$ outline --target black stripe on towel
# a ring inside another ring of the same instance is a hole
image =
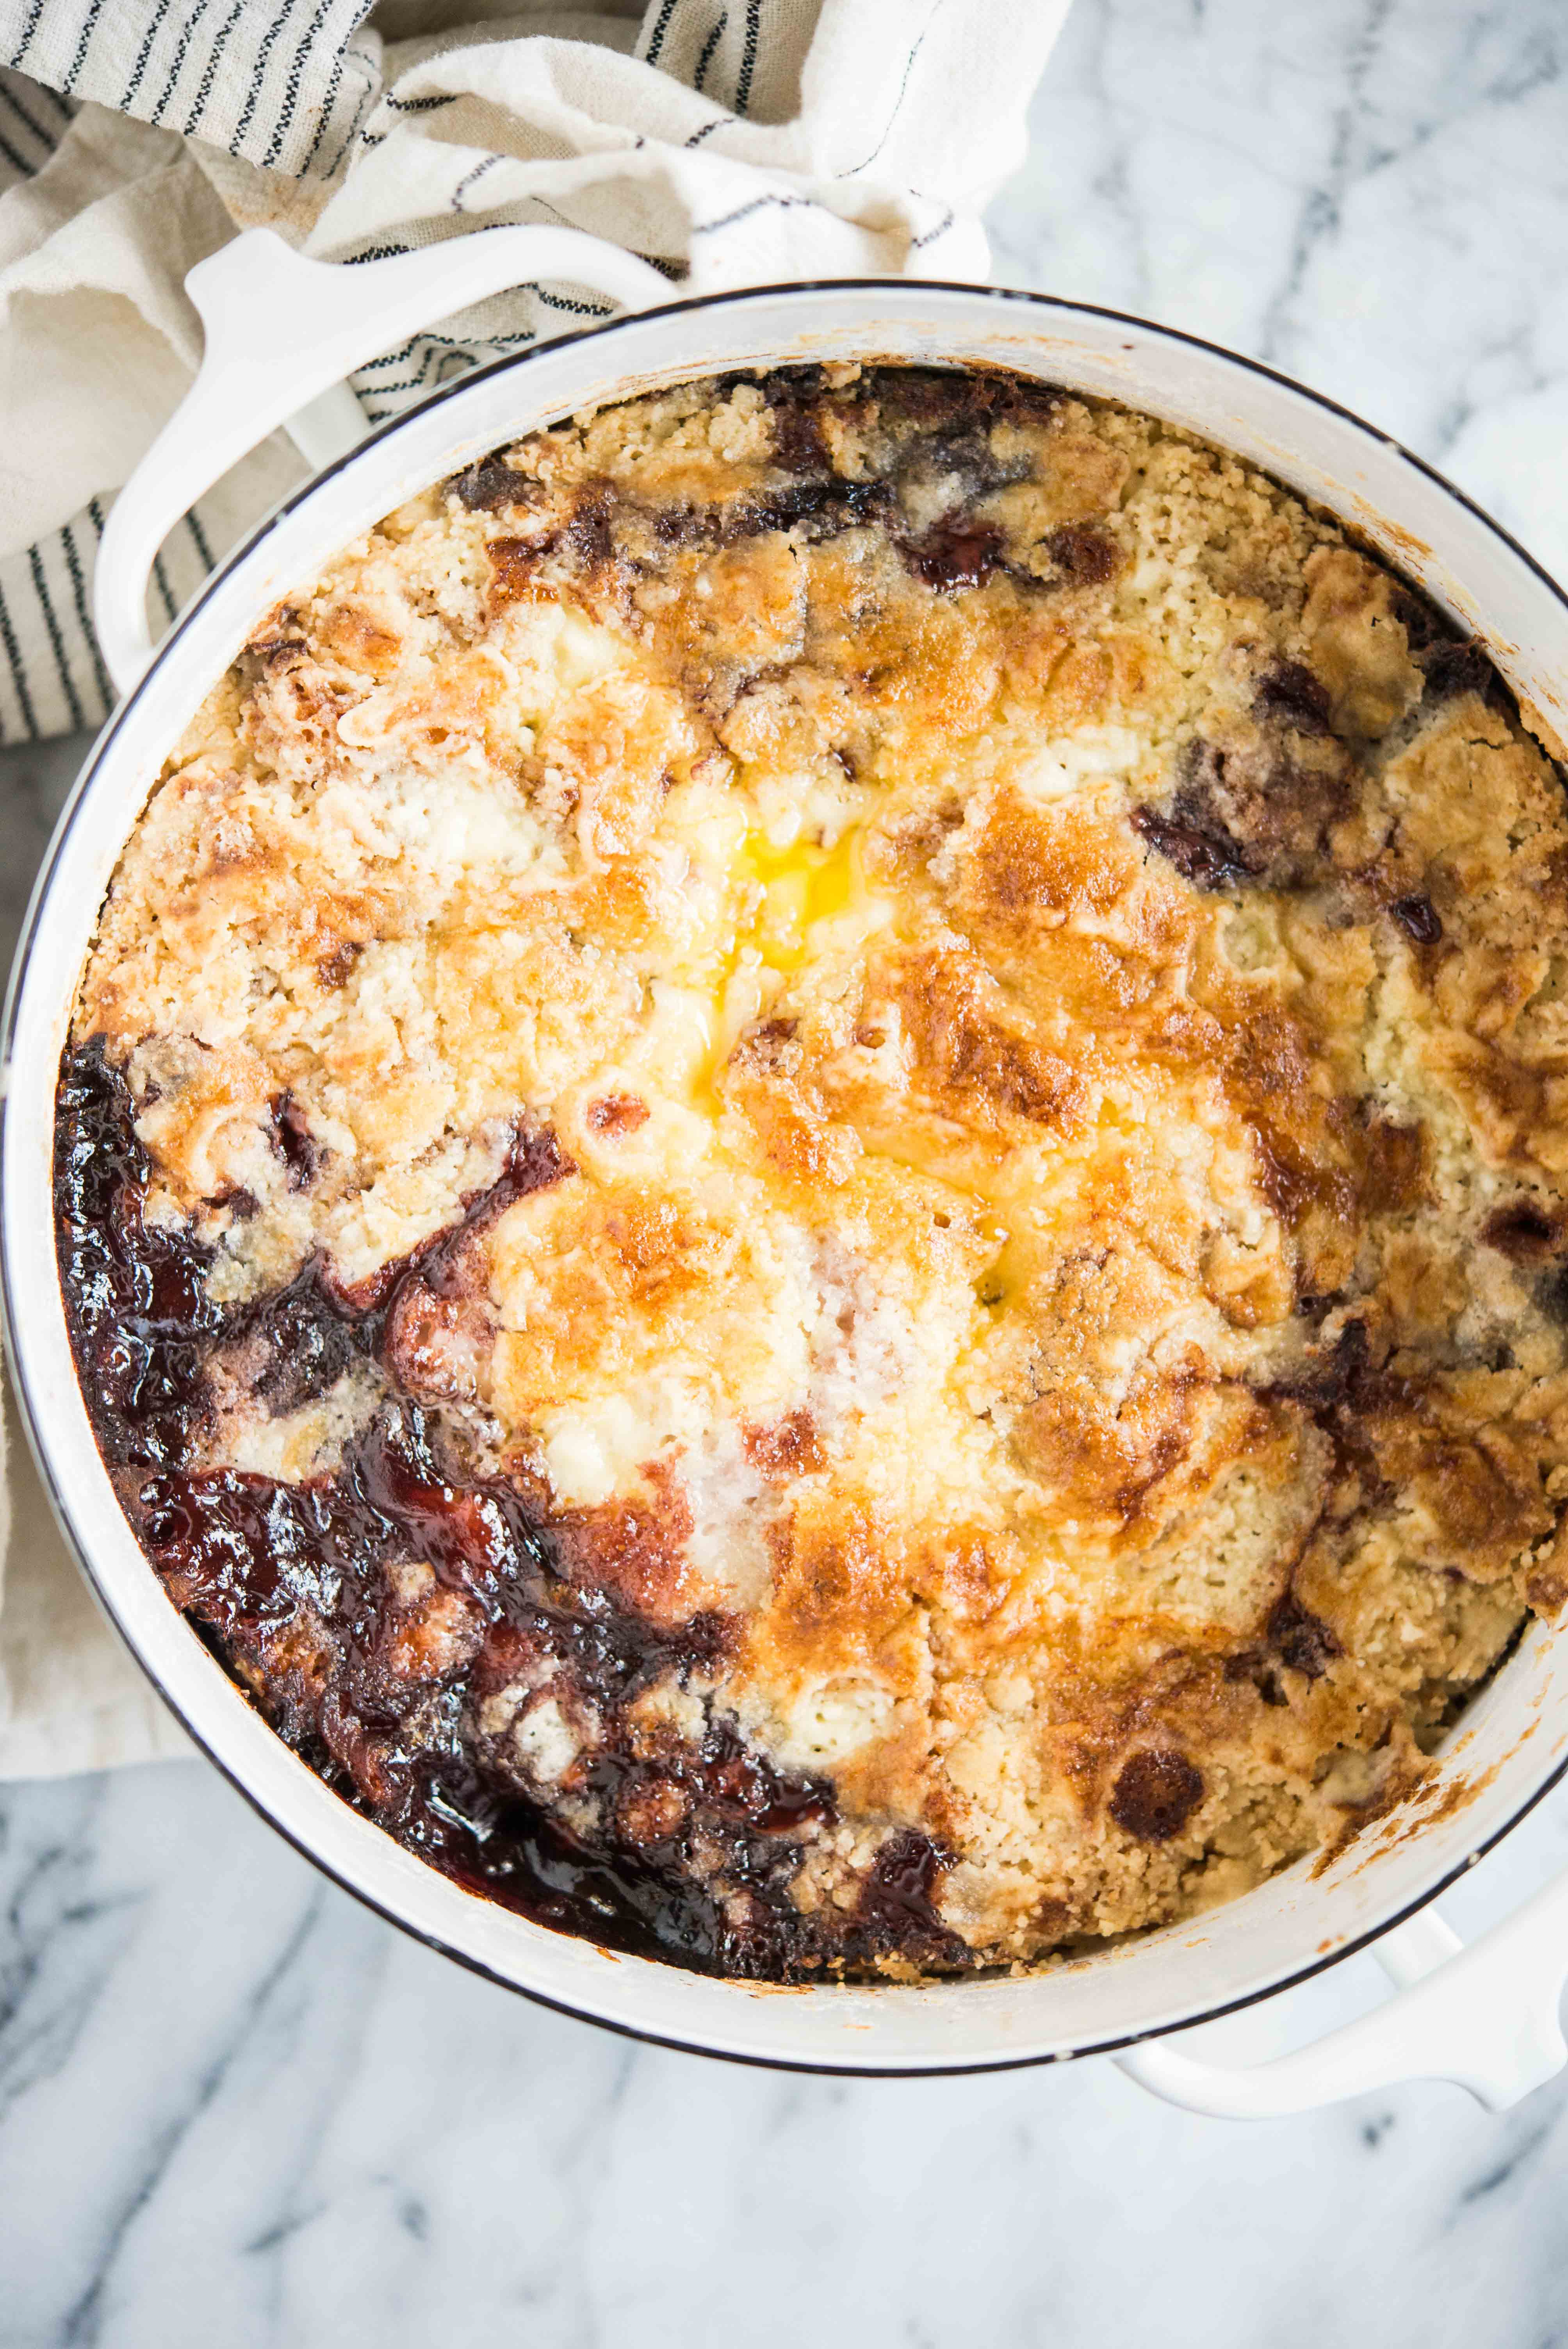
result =
[[[20,40],[6,62],[13,66],[19,66],[36,32],[46,0],[33,0]]]
[[[90,5],[71,64],[64,79],[63,88],[67,94],[72,91],[85,62],[96,26],[103,5],[103,0],[90,0]]]
[[[207,58],[193,106],[183,128],[183,136],[193,135],[209,99],[216,78],[222,52],[245,7],[245,0],[237,0],[229,16],[221,27]]]
[[[61,533],[63,551],[72,590],[73,602],[83,639],[89,653],[101,701],[106,713],[115,698],[113,688],[100,654],[88,605],[85,573],[76,544],[71,525],[67,524]]]
[[[28,551],[29,568],[44,620],[67,706],[77,731],[86,725],[86,715],[70,672],[63,639],[49,595],[39,550],[36,545]]]
[[[911,242],[910,251],[918,251],[938,240],[954,226],[956,216],[952,207],[946,207],[941,222]]]
[[[650,67],[655,66],[672,19],[679,0],[663,0],[659,14],[650,36],[647,48],[643,61]]]
[[[153,558],[153,577],[169,622],[172,623],[177,615],[177,605],[170,589],[161,553]]]
[[[167,16],[172,0],[159,0],[159,5],[148,26],[119,104],[120,110],[129,110],[143,78],[153,43]]]
[[[698,94],[702,93],[707,74],[728,21],[728,12],[727,8],[720,12],[699,55],[692,86]],[[697,143],[695,138],[685,142],[688,146]],[[707,135],[706,129],[696,135],[699,139]]]
[[[60,130],[51,130],[36,120],[21,101],[11,84],[9,76],[0,71],[0,95],[14,114],[43,149],[46,158],[55,151],[62,134]],[[73,109],[66,106],[42,85],[33,84],[39,95],[49,98],[61,107],[67,125],[72,118]]]
[[[284,0],[281,14],[274,16],[256,50],[251,71],[250,87],[238,125],[226,143],[231,153],[242,155],[245,134],[251,123],[263,84],[267,63],[273,47],[296,5],[296,0]],[[297,97],[300,67],[298,57],[284,92],[284,107],[274,128],[272,141],[263,160],[271,164],[281,143]],[[330,0],[321,0],[313,33]]]
[[[898,92],[882,135],[873,150],[856,165],[835,174],[835,178],[848,178],[865,169],[881,155],[897,120],[913,66],[944,0],[936,0],[936,5],[906,57]]]
[[[315,14],[298,45],[285,83],[284,97],[267,149],[261,160],[265,168],[273,164],[293,123],[298,101],[307,55],[330,5],[332,0],[319,0]],[[237,151],[245,124],[230,145]],[[335,86],[329,84],[327,109],[331,104]],[[294,0],[286,0],[285,15],[292,9]]]
[[[361,126],[373,110],[379,90],[379,77],[359,55],[346,57],[364,78],[364,87],[335,151],[325,169],[325,176],[330,178],[335,174],[360,131]],[[328,106],[335,105],[344,58],[339,58],[329,90]],[[312,155],[319,142],[320,131],[318,128],[317,140],[313,141]],[[324,110],[322,128],[329,117]]]
[[[714,221],[695,224],[690,233],[693,237],[711,233],[729,226],[764,209],[774,208],[788,210],[803,208],[822,209],[814,199],[802,196],[768,193],[750,201],[735,211]]]
[[[210,0],[198,0],[195,8],[183,23],[173,59],[162,91],[150,119],[155,124],[160,123],[182,73],[192,36],[197,26],[210,4]]]
[[[5,650],[24,725],[29,737],[34,740],[39,739],[39,730],[24,669],[15,632],[4,597],[0,595],[0,644]]]
[[[738,115],[746,116],[754,74],[759,38],[761,0],[747,0],[746,25],[742,62],[738,80],[735,109]]]

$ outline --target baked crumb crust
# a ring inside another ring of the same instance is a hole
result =
[[[168,1587],[286,1736],[351,1798],[435,1862],[551,1921],[723,1972],[909,1974],[1027,1962],[1228,1899],[1418,1783],[1429,1750],[1533,1609],[1562,1605],[1568,1456],[1568,834],[1562,785],[1483,657],[1326,518],[1237,460],[1151,419],[1008,377],[848,367],[687,385],[540,432],[395,512],[273,613],[192,724],[125,851],[82,982],[61,1082],[57,1194],[62,1269],[84,1388],[129,1516]]]

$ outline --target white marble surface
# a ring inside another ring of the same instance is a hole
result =
[[[201,1763],[0,1791],[0,2343],[4,2349],[267,2349],[607,2344],[1037,2344],[1160,2342],[1169,2349],[1297,2349],[1377,2340],[1380,2349],[1545,2349],[1568,2341],[1567,2082],[1494,2121],[1445,2088],[1423,2085],[1309,2119],[1247,2127],[1195,2120],[1151,2104],[1106,2064],[948,2083],[841,2084],[763,2075],[634,2047],[503,1995],[413,1947],[318,1879]],[[1264,357],[1346,399],[1452,472],[1559,571],[1568,574],[1568,19],[1559,0],[1079,0],[1037,105],[1031,160],[993,211],[998,277],[1144,312]],[[62,761],[9,754],[0,764],[0,926],[10,930],[61,784]],[[1568,1795],[1551,1799],[1446,1905],[1472,1929],[1568,1857]],[[1325,2025],[1375,1994],[1376,1969],[1364,1958],[1226,2031],[1239,2054]]]

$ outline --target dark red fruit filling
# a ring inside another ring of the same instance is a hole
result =
[[[97,1040],[65,1056],[57,1100],[55,1194],[59,1260],[78,1376],[99,1444],[131,1524],[170,1593],[288,1743],[346,1799],[445,1873],[540,1921],[624,1950],[718,1973],[788,1981],[898,1953],[923,1966],[962,1964],[965,1954],[934,1907],[944,1859],[926,1837],[906,1831],[883,1845],[856,1912],[824,1923],[800,1914],[788,1894],[809,1837],[836,1816],[829,1782],[783,1776],[714,1715],[696,1743],[662,1731],[635,1707],[654,1684],[714,1671],[731,1627],[712,1612],[665,1629],[572,1575],[557,1531],[521,1484],[477,1466],[463,1426],[414,1399],[398,1381],[398,1336],[409,1298],[460,1292],[465,1244],[517,1198],[574,1172],[548,1135],[520,1133],[498,1183],[468,1203],[461,1221],[351,1295],[313,1263],[273,1297],[223,1309],[205,1291],[211,1249],[143,1219],[149,1169],[126,1085]],[[357,1365],[382,1394],[369,1423],[333,1473],[295,1484],[191,1463],[212,1408],[206,1371],[219,1354],[268,1412],[294,1411]],[[553,1791],[532,1781],[511,1737],[515,1723],[547,1701],[578,1733],[577,1759]],[[523,1686],[522,1706],[492,1718],[486,1702]]]

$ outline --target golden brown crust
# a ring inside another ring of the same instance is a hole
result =
[[[402,1291],[392,1356],[407,1390],[461,1415],[552,1514],[571,1576],[660,1627],[717,1609],[738,1626],[707,1695],[779,1767],[830,1776],[846,1827],[809,1852],[794,1897],[810,1917],[894,1829],[919,1828],[945,1854],[940,1915],[981,1963],[1157,1921],[1236,1892],[1419,1776],[1422,1754],[1532,1607],[1559,1608],[1568,1435],[1568,832],[1560,781],[1480,666],[1398,582],[1274,482],[1146,417],[1024,388],[847,368],[828,378],[690,386],[542,433],[389,518],[276,613],[197,720],[125,854],[82,986],[75,1026],[129,1070],[162,1204],[219,1248],[214,1293],[263,1293],[318,1255],[347,1289],[448,1226],[496,1172],[517,1119],[553,1129],[572,1170],[477,1229],[440,1288]],[[390,1669],[414,1678],[466,1651],[462,1612],[411,1589]],[[211,1456],[308,1471],[331,1431],[251,1426],[239,1398]],[[627,1797],[633,1843],[672,1832],[669,1791]],[[303,1184],[276,1145],[285,1094],[311,1144]]]

